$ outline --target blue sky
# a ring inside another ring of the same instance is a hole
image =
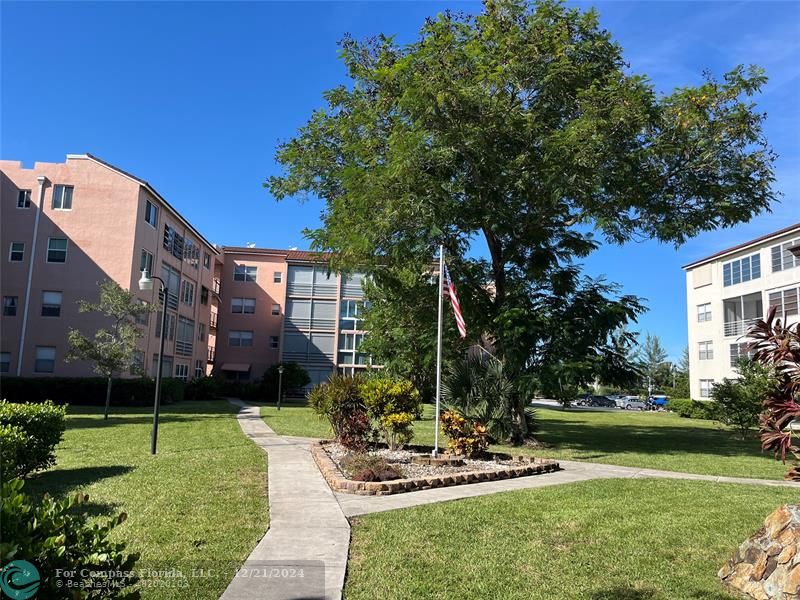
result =
[[[320,93],[345,79],[335,44],[346,31],[359,38],[380,32],[396,34],[401,42],[413,40],[424,18],[447,8],[478,12],[480,5],[474,2],[250,2],[246,3],[186,2],[4,2],[0,4],[1,57],[0,156],[30,165],[36,160],[61,162],[67,153],[90,152],[149,181],[211,240],[220,244],[305,248],[301,230],[318,222],[321,203],[275,202],[260,184],[277,169],[273,159],[277,141],[288,139],[322,101]],[[800,2],[696,2],[578,2],[578,6],[597,6],[602,22],[622,45],[633,71],[648,74],[661,92],[700,81],[703,68],[719,74],[741,62],[764,66],[771,80],[758,104],[768,114],[767,135],[779,155],[777,188],[784,193],[783,203],[744,226],[700,236],[678,249],[648,242],[601,249],[586,262],[587,272],[622,284],[624,290],[647,298],[650,309],[636,329],[660,335],[671,355],[677,358],[686,342],[684,275],[679,266],[702,256],[800,220],[800,109]]]

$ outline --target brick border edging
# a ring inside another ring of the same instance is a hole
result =
[[[447,475],[403,479],[381,482],[366,482],[347,479],[325,449],[328,440],[319,440],[311,443],[311,454],[324,478],[333,491],[365,495],[386,495],[434,488],[515,478],[553,472],[561,470],[559,463],[552,461],[516,467],[508,467],[501,470],[464,472]]]

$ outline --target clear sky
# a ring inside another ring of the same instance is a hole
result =
[[[380,32],[396,34],[401,42],[413,40],[424,18],[448,8],[479,12],[476,2],[224,2],[4,2],[0,3],[0,116],[0,158],[17,160],[62,162],[67,153],[90,152],[149,181],[209,239],[218,244],[306,248],[301,229],[318,224],[320,201],[276,203],[261,185],[277,169],[273,157],[277,141],[289,138],[322,103],[321,92],[345,80],[335,45],[346,31],[359,38]],[[785,195],[773,211],[735,229],[705,234],[678,249],[649,242],[604,248],[586,261],[587,272],[623,284],[624,290],[647,298],[650,309],[636,329],[660,335],[671,355],[678,358],[686,342],[686,314],[683,264],[720,249],[800,221],[800,2],[596,2],[602,22],[622,45],[633,71],[648,74],[661,92],[700,81],[704,68],[719,75],[740,62],[765,66],[770,81],[758,103],[768,115],[766,133],[779,155],[777,188]]]

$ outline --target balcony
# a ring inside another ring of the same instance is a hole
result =
[[[212,292],[218,296],[220,295],[221,286],[221,282],[219,278],[214,278],[212,282]]]
[[[216,353],[216,349],[217,348],[209,346],[208,349],[207,358],[207,362],[213,364],[215,361]]]
[[[760,318],[753,318],[727,322],[724,323],[724,333],[725,337],[738,337],[744,335]]]
[[[214,312],[210,313],[209,329],[212,330],[216,330],[218,326],[218,314]]]
[[[724,325],[724,335],[727,337],[738,337],[746,334],[749,329],[760,319],[763,317],[763,305],[762,298],[760,293],[746,295],[727,299],[723,301]]]

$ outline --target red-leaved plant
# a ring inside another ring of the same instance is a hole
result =
[[[791,423],[797,419],[800,424],[800,405],[797,400],[800,393],[800,322],[785,327],[780,319],[775,319],[776,307],[771,307],[765,320],[760,320],[746,333],[756,361],[774,368],[779,384],[772,393],[763,400],[764,410],[760,419],[760,433],[763,450],[773,451],[776,457],[785,462],[787,453],[791,453],[796,461],[784,478],[800,482],[800,450],[794,443],[794,433]]]

